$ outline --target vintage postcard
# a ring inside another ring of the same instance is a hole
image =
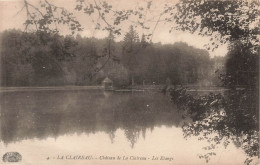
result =
[[[78,0],[0,0],[0,164],[29,165],[141,165],[226,165],[259,164],[259,4],[259,0]]]

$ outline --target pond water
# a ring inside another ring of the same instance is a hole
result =
[[[1,100],[1,132],[0,153],[1,157],[5,152],[19,152],[22,156],[22,160],[19,164],[54,164],[114,164],[116,163],[123,164],[212,164],[242,164],[246,158],[243,151],[230,144],[226,149],[220,145],[215,151],[217,155],[211,157],[210,163],[206,163],[204,159],[199,159],[198,154],[208,153],[203,148],[209,144],[204,141],[198,141],[197,137],[192,137],[184,140],[181,126],[183,121],[174,104],[170,102],[170,98],[158,92],[153,91],[137,92],[106,92],[102,90],[88,89],[90,90],[62,90],[20,91],[0,92]]]

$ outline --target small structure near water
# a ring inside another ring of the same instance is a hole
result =
[[[107,77],[103,80],[102,85],[105,91],[106,90],[113,90],[113,81]]]

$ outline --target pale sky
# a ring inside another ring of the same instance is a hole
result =
[[[169,33],[170,28],[170,24],[159,23],[155,29],[152,41],[156,43],[160,42],[163,44],[169,44],[180,41],[188,43],[188,45],[193,46],[197,48],[205,49],[204,45],[209,43],[209,37],[204,37],[186,32],[178,31],[173,31]],[[0,31],[11,29],[20,29],[24,30],[23,24],[26,18],[26,12],[24,8],[21,12],[23,5],[23,0],[0,0]],[[92,22],[92,20],[97,20],[94,14],[91,19],[88,15],[81,12],[75,11],[74,9],[76,5],[76,0],[48,0],[58,6],[63,7],[70,11],[72,11],[77,19],[85,29],[79,33],[83,36],[89,37],[94,36],[98,38],[103,38],[107,36],[107,32],[94,30],[95,25]],[[165,2],[173,4],[176,3],[176,0],[151,0],[152,4],[151,8],[148,13],[146,19],[148,20],[153,17],[156,19],[147,24],[150,28],[148,32],[140,28],[136,29],[140,35],[143,33],[145,33],[153,31],[158,15],[162,10]],[[137,8],[137,6],[145,6],[148,0],[108,0],[115,10],[118,9],[122,10],[123,9]],[[213,52],[209,51],[211,57],[216,56],[222,56],[226,55],[227,51],[227,45],[222,45],[217,49]],[[125,22],[120,25],[123,34],[117,38],[117,41],[122,40],[124,33],[128,31],[128,27],[130,26],[131,22]],[[62,27],[59,29],[62,34],[66,34],[70,31],[66,28]],[[37,6],[40,0],[26,0],[29,2]],[[112,22],[112,20],[107,20]],[[107,16],[109,18],[111,17]]]

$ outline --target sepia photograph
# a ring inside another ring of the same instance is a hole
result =
[[[0,0],[0,164],[25,165],[196,165],[260,165],[259,153],[259,80],[260,0],[255,0]]]

